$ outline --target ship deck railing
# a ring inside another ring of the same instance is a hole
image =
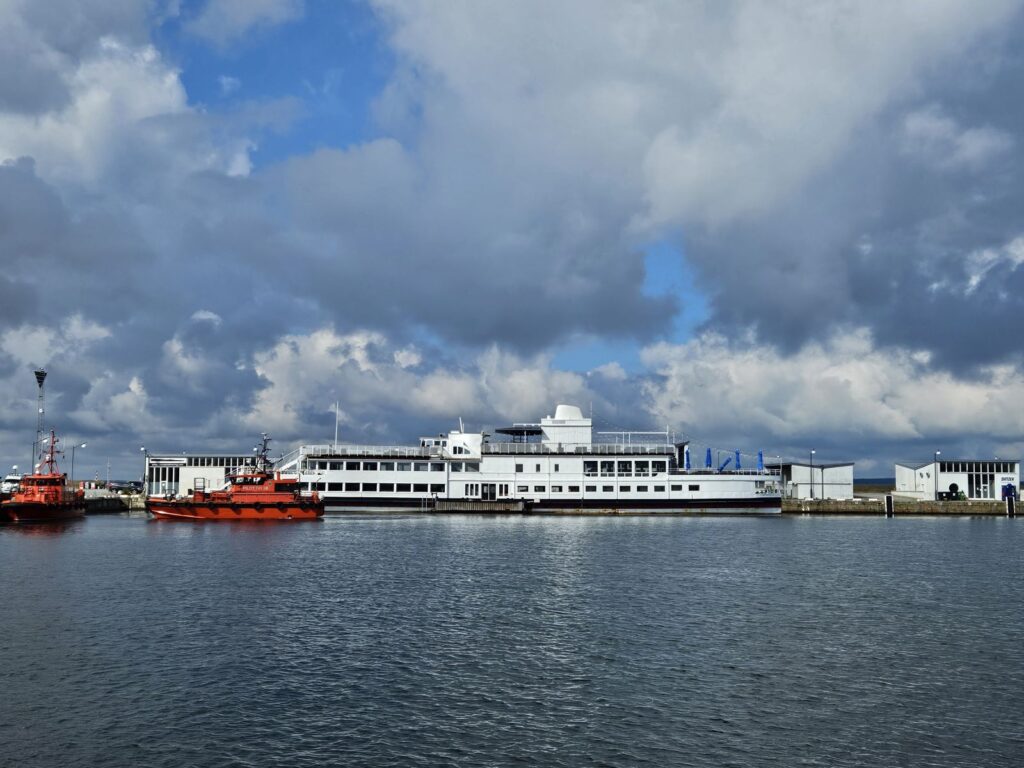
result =
[[[483,443],[482,453],[489,454],[539,455],[544,454],[614,455],[675,455],[675,446],[668,444],[593,443],[587,444],[559,443],[548,444],[542,443],[505,442],[501,443]]]
[[[307,458],[340,458],[358,456],[409,458],[437,458],[440,454],[440,446],[425,447],[411,446],[389,446],[345,445],[333,445],[303,446],[299,451]]]

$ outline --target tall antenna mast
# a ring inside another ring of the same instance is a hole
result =
[[[40,368],[34,371],[38,387],[37,404],[37,427],[36,438],[34,446],[40,447],[43,439],[43,427],[45,410],[44,395],[44,384],[47,374],[45,369]],[[34,469],[37,460],[35,447],[34,447],[32,465]]]
[[[335,406],[335,421],[334,444],[334,449],[337,450],[338,436],[338,421],[339,403],[340,402],[336,401]]]

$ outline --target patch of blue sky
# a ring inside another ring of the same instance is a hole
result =
[[[652,297],[671,295],[679,302],[679,312],[664,318],[664,328],[657,340],[681,343],[691,338],[700,326],[708,319],[710,312],[708,299],[698,286],[697,276],[680,247],[667,239],[653,244],[644,251],[645,275],[643,292]],[[585,371],[612,362],[618,363],[628,374],[640,373],[644,369],[640,358],[641,344],[636,340],[589,336],[573,338],[559,347],[554,356],[554,364],[570,370]]]
[[[376,138],[371,106],[390,76],[394,62],[383,39],[384,29],[367,4],[359,2],[332,2],[328,0],[306,0],[304,16],[272,27],[251,29],[244,37],[220,46],[191,34],[187,25],[200,9],[196,3],[183,3],[181,16],[165,23],[156,33],[155,41],[165,56],[179,68],[190,102],[211,111],[228,113],[248,103],[264,103],[282,99],[298,99],[301,104],[299,116],[283,132],[268,131],[261,135],[252,159],[257,168],[323,147],[342,148]]]

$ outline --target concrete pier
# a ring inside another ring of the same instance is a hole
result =
[[[893,497],[893,517],[918,516],[996,516],[1003,517],[1008,514],[1004,501],[920,501]],[[886,516],[884,496],[879,498],[846,500],[811,500],[783,499],[782,514],[847,515],[859,515]]]

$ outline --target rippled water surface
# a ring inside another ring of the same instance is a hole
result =
[[[1024,600],[1021,595],[1024,521],[946,519],[436,518],[329,518],[322,522],[258,526],[163,523],[117,516],[91,518],[59,528],[0,528],[0,766],[661,766],[1024,766]]]

